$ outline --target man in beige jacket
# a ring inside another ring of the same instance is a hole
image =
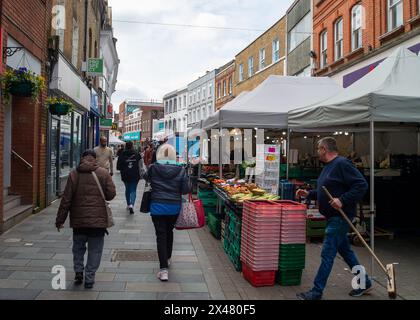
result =
[[[110,174],[112,177],[113,175],[113,152],[111,148],[107,147],[107,138],[103,136],[100,139],[100,145],[94,148],[94,152],[96,153],[96,157],[98,165],[103,168],[107,170]]]

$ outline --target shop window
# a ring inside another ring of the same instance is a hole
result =
[[[79,115],[81,114],[75,112],[74,114],[73,125],[73,168],[76,168],[79,164],[81,159],[82,149],[82,115]]]

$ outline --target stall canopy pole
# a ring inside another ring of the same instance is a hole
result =
[[[375,235],[374,230],[375,230],[374,226],[375,214],[375,196],[374,192],[375,174],[374,170],[375,158],[374,159],[375,154],[374,143],[375,145],[374,136],[374,122],[375,121],[371,120],[370,125],[370,212],[371,218],[370,216],[371,221],[370,240],[370,245],[373,252],[374,252],[374,239]],[[371,261],[371,277],[374,277],[374,259],[372,256]]]
[[[289,178],[289,171],[290,153],[290,129],[288,129],[287,132],[287,145],[286,150],[287,148],[286,163],[286,180],[290,179]]]
[[[219,179],[223,179],[223,174],[222,157],[222,130],[220,125],[219,128]]]

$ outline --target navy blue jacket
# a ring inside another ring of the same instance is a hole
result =
[[[184,167],[176,165],[166,164],[161,164],[156,162],[149,167],[145,176],[146,181],[150,182],[152,190],[151,195],[151,200],[161,203],[168,204],[181,204],[182,200],[182,195],[190,193],[190,187],[188,177]]]
[[[351,161],[343,157],[339,156],[324,166],[317,182],[317,190],[310,191],[309,195],[309,199],[317,199],[320,213],[328,218],[342,215],[329,204],[329,198],[322,188],[322,186],[325,186],[334,198],[339,198],[343,205],[343,210],[351,220],[356,215],[357,203],[360,202],[368,189],[368,184],[363,176],[352,163]]]

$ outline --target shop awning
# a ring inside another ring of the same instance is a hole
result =
[[[336,95],[319,103],[289,112],[289,128],[311,128],[334,127],[353,124],[367,123],[371,121],[378,122],[420,122],[420,58],[408,49],[398,48],[393,54],[360,80]]]
[[[84,83],[80,77],[71,65],[67,61],[60,53],[58,61],[54,66],[53,73],[49,86],[50,90],[55,91],[59,94],[63,94],[74,101],[80,107],[90,112],[91,93],[88,87]]]
[[[299,77],[271,75],[265,81],[252,91],[238,96],[211,117],[203,121],[202,128],[207,129],[220,127],[225,128],[235,127],[242,128],[287,128],[287,115],[288,111],[320,101],[324,100],[340,92],[342,89],[338,84],[329,78],[325,77],[311,78],[313,77]]]

